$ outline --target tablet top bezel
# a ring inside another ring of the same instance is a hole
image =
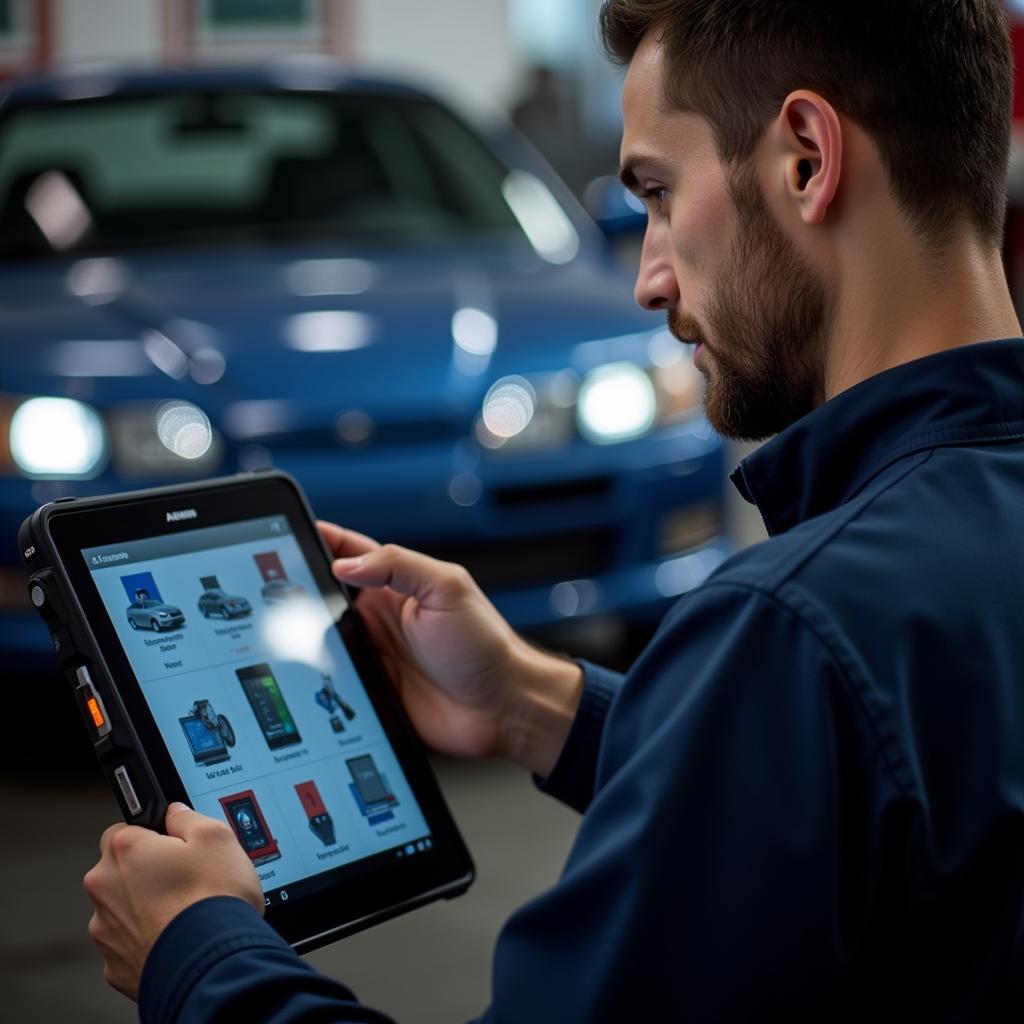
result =
[[[267,919],[296,949],[310,949],[435,898],[463,891],[473,879],[473,863],[444,801],[425,754],[406,719],[359,618],[351,606],[351,593],[332,576],[327,556],[301,492],[288,475],[275,472],[46,507],[43,525],[109,672],[109,682],[118,692],[167,801],[190,801],[81,552],[85,549],[277,515],[285,515],[323,598],[345,598],[338,629],[430,829],[431,847],[409,858],[398,858],[392,849],[287,886],[287,900],[275,897],[266,908]],[[181,522],[169,521],[166,513],[182,508],[183,497],[197,516]]]

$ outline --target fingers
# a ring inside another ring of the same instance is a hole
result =
[[[337,525],[322,520],[317,523],[320,533],[328,547],[336,558],[341,558],[357,556],[376,549],[380,546],[376,540],[354,531],[345,529]]]
[[[462,566],[441,561],[394,544],[387,544],[354,558],[342,558],[333,562],[332,569],[336,576],[359,587],[386,587],[405,595],[415,597],[422,606],[439,609],[452,606],[463,600],[473,587],[471,578]]]

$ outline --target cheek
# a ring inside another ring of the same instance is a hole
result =
[[[727,256],[735,228],[735,213],[731,202],[723,187],[710,187],[672,210],[671,226],[674,260],[680,281],[689,284],[690,288],[702,291],[711,283],[710,279]]]

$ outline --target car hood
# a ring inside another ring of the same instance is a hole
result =
[[[603,260],[584,254],[565,266],[554,266],[515,246],[369,253],[310,245],[213,251],[168,251],[10,267],[0,279],[0,336],[5,344],[5,392],[71,394],[102,403],[126,399],[186,397],[199,402],[231,434],[243,437],[256,421],[292,429],[355,408],[378,418],[415,420],[442,414],[460,419],[477,405],[489,384],[506,373],[538,373],[628,356],[621,338],[659,327],[659,321],[634,307],[628,280]]]

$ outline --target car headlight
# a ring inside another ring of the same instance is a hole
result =
[[[642,436],[652,428],[657,418],[658,408],[654,385],[650,376],[634,363],[620,362],[603,365],[588,373],[581,384],[577,400],[577,421],[581,434],[590,441],[601,444],[618,442]]]
[[[51,478],[87,478],[95,475],[102,469],[107,457],[106,432],[100,415],[91,407],[74,399],[49,397],[29,398],[17,406],[10,420],[9,429],[10,454],[17,468],[27,476]]]
[[[700,411],[703,394],[703,377],[694,366],[691,353],[664,328],[640,340],[640,347],[616,360],[601,363],[580,377],[573,369],[527,377],[510,376],[499,379],[486,393],[475,427],[475,437],[483,448],[510,454],[550,449],[569,443],[577,434],[593,444],[611,444],[639,438],[655,429],[690,418]]]

